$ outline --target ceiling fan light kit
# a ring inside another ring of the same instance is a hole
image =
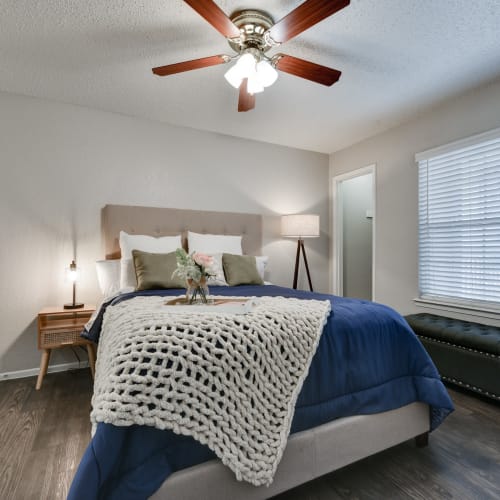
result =
[[[278,73],[271,63],[262,58],[262,54],[257,49],[249,48],[244,51],[239,57],[236,63],[224,75],[227,81],[235,88],[239,89],[244,79],[248,78],[248,92],[253,94],[261,92],[267,87],[271,86],[278,79]]]
[[[275,24],[270,14],[257,10],[241,10],[229,17],[211,0],[183,0],[190,6],[226,38],[231,48],[237,53],[233,56],[219,55],[153,68],[153,73],[159,76],[165,76],[191,70],[237,61],[224,75],[228,83],[239,90],[238,111],[248,111],[255,107],[255,95],[275,83],[278,77],[277,70],[331,87],[340,77],[340,71],[297,58],[283,54],[277,54],[268,58],[266,52],[298,35],[319,22],[349,5],[350,0],[307,0]]]

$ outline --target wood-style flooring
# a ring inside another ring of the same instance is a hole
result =
[[[275,500],[395,499],[458,499],[463,500],[500,499],[500,405],[463,392],[449,389],[457,409],[438,430],[431,434],[429,447],[419,449],[410,441],[318,479],[278,496]],[[74,473],[89,440],[90,432],[89,416],[92,381],[88,369],[47,375],[40,391],[35,391],[35,378],[30,378],[0,382],[0,500],[56,500],[65,498]]]

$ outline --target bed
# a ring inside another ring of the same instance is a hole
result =
[[[222,296],[265,296],[330,302],[331,310],[298,398],[287,445],[273,481],[269,486],[256,486],[237,480],[232,472],[218,460],[210,449],[190,437],[148,426],[116,426],[100,423],[77,472],[69,495],[70,499],[96,498],[215,499],[264,499],[412,438],[417,438],[417,444],[425,444],[428,432],[436,428],[454,408],[432,362],[404,319],[389,307],[369,302],[269,286],[218,287],[210,292]],[[252,215],[136,207],[106,206],[102,213],[104,250],[107,257],[118,257],[118,231],[159,236],[192,230],[217,234],[242,234],[244,252],[255,255],[260,253],[262,233],[260,216]],[[138,298],[179,296],[183,290],[152,290],[122,294],[104,306],[124,307]],[[103,308],[87,338],[98,341],[105,308]]]

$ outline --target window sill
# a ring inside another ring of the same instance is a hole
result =
[[[414,301],[418,307],[422,307],[447,311],[452,312],[465,314],[479,317],[500,320],[500,307],[490,306],[479,304],[474,304],[454,302],[450,302],[443,299],[433,298],[415,298]]]

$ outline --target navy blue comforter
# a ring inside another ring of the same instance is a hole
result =
[[[332,309],[296,405],[291,432],[298,432],[338,418],[358,414],[372,414],[397,408],[415,401],[423,401],[430,405],[431,429],[435,429],[454,408],[433,363],[404,319],[391,308],[371,302],[300,291],[274,286],[212,287],[213,294],[237,296],[280,296],[331,301]],[[188,437],[144,426],[119,427],[101,423],[88,447],[80,464],[69,493],[69,500],[92,499],[121,500],[144,499],[151,495],[171,473],[213,458],[214,454],[205,446]],[[181,295],[181,290],[142,291],[120,296],[110,303],[115,304],[139,295]],[[91,330],[83,335],[98,342],[103,314],[108,303],[101,310]]]

